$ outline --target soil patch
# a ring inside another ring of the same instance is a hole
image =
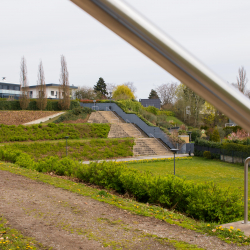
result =
[[[0,111],[0,124],[9,125],[18,125],[26,123],[42,118],[55,114],[60,113],[59,111],[30,111],[24,110],[26,111]]]
[[[44,245],[56,249],[92,249],[112,249],[116,248],[127,249],[176,249],[163,238],[173,239],[197,245],[206,249],[249,249],[248,246],[239,247],[233,244],[229,245],[215,237],[203,235],[194,231],[185,229],[175,225],[172,225],[154,218],[134,215],[126,211],[105,203],[58,188],[5,171],[0,171],[0,210],[2,215],[9,221],[9,225],[19,230],[25,235],[33,237]],[[157,237],[151,237],[152,234]]]

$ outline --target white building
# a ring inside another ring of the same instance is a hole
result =
[[[49,84],[45,84],[46,88],[46,94],[48,99],[59,99],[59,92],[60,84],[50,83]],[[35,86],[29,86],[28,89],[29,97],[34,99],[39,97],[39,90],[38,85],[33,85]],[[74,91],[75,91],[79,88],[77,87],[72,85],[70,86],[69,87],[71,92],[71,96],[74,96]]]

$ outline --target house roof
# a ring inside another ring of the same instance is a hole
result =
[[[13,85],[17,85],[20,86],[20,84],[18,83],[12,83],[4,81],[0,81],[0,84],[5,84],[9,85],[9,84]]]
[[[141,99],[139,100],[140,102],[144,107],[153,106],[159,109],[161,108],[161,104],[160,99]]]
[[[60,84],[50,83],[44,85],[47,87],[57,87],[62,86]],[[71,85],[71,86],[68,87],[71,89],[78,89],[78,87],[76,86]],[[28,88],[35,88],[39,85],[34,85],[32,86],[28,86]]]

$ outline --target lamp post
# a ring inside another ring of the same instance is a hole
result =
[[[174,176],[175,174],[175,155],[179,150],[180,149],[176,149],[172,148],[174,149],[170,149],[174,154]]]
[[[191,131],[187,131],[187,133],[189,136],[189,142],[191,142],[191,136],[192,132]]]
[[[67,145],[67,140],[69,137],[70,136],[65,136],[66,142],[66,158],[68,154]]]
[[[110,98],[110,105],[109,109],[111,110],[111,104],[112,92],[109,92]]]

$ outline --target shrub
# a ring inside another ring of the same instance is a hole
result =
[[[149,106],[145,108],[146,111],[151,113],[155,115],[157,115],[159,110],[159,109],[153,106]]]
[[[199,138],[201,137],[201,131],[197,129],[195,130],[193,130],[191,136],[191,140],[194,141]]]
[[[212,134],[210,138],[210,140],[216,142],[220,142],[220,135],[218,129],[215,129]]]
[[[211,155],[210,151],[204,151],[203,153],[203,157],[209,159],[211,159]]]
[[[113,189],[122,194],[127,193],[140,201],[158,204],[164,207],[176,210],[197,219],[212,222],[224,223],[241,219],[243,212],[243,208],[240,191],[236,190],[229,192],[229,190],[221,189],[213,183],[207,183],[197,184],[177,177],[172,175],[159,176],[155,176],[148,172],[140,172],[139,170],[131,169],[120,163],[114,162],[92,163],[88,165],[84,165],[74,160],[68,158],[58,159],[58,157],[49,157],[35,162],[25,154],[18,151],[9,151],[1,147],[0,150],[0,160],[10,159],[14,163],[18,163],[21,167],[30,168],[42,172],[54,172],[60,175],[76,177],[86,182],[95,184],[109,189]]]

